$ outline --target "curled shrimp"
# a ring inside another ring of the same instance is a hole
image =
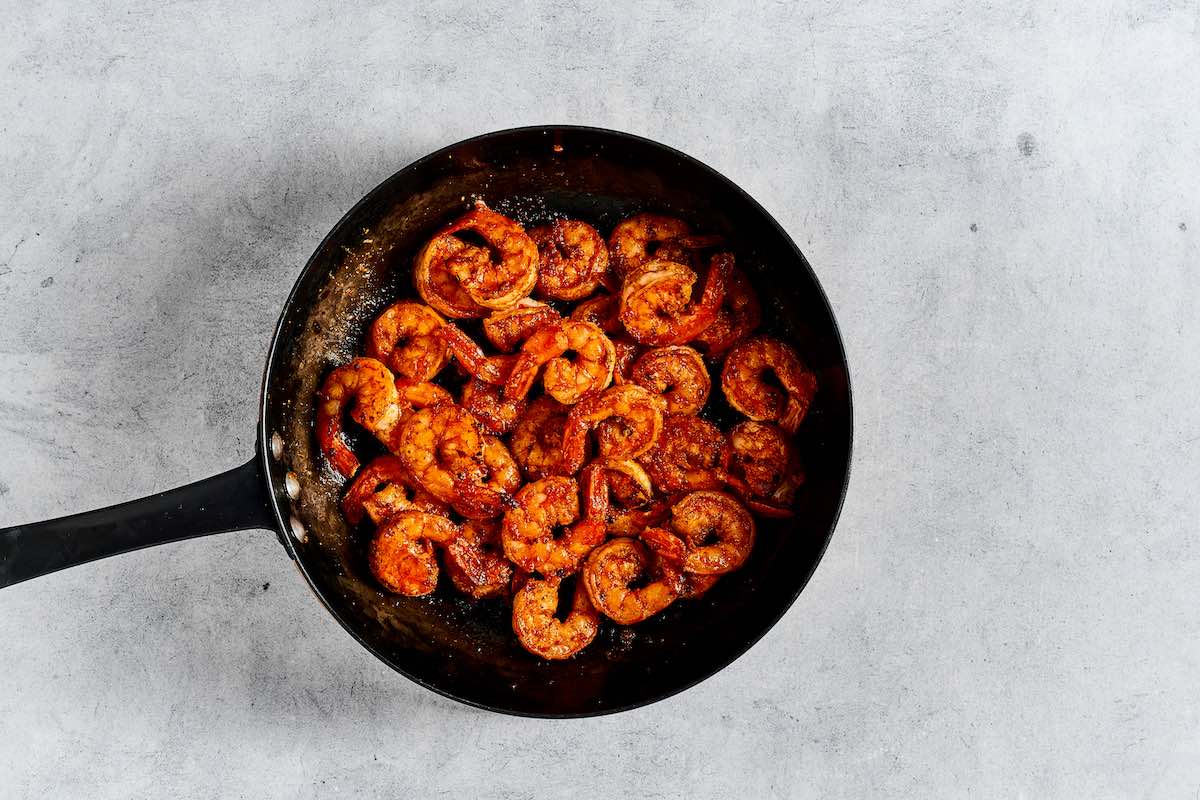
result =
[[[525,580],[513,599],[512,625],[519,641],[530,653],[545,659],[560,660],[574,655],[593,641],[598,631],[599,617],[582,582],[577,581],[573,590],[571,610],[563,621],[558,619],[559,596],[566,582],[556,579],[529,579]]]
[[[405,420],[415,410],[430,407],[437,404],[453,402],[453,398],[449,391],[433,383],[397,379],[395,383],[399,399],[401,411],[401,421]]]
[[[564,404],[573,404],[585,397],[601,391],[611,383],[616,359],[614,346],[600,328],[592,324],[567,320],[538,330],[523,345],[505,385],[505,398],[512,399],[526,397],[539,370],[544,363],[543,384],[547,394]],[[567,353],[574,353],[574,358],[566,358]]]
[[[620,309],[620,295],[599,295],[579,303],[572,311],[569,317],[571,320],[595,324],[608,334],[613,334],[621,331],[622,325],[619,317]]]
[[[445,513],[446,506],[418,488],[414,488],[400,459],[391,455],[383,455],[376,458],[359,471],[343,498],[342,507],[346,520],[353,525],[359,524],[366,514],[377,526],[399,511],[410,510]]]
[[[406,470],[421,487],[438,500],[452,504],[458,499],[457,485],[467,479],[478,478],[481,472],[478,462],[483,450],[483,438],[475,418],[463,408],[452,404],[441,404],[414,412],[401,426],[394,449]]]
[[[457,237],[449,234],[439,234],[431,239],[418,254],[414,263],[414,282],[419,295],[427,304],[449,318],[475,318],[487,316],[489,309],[475,302],[456,275],[486,270],[491,265],[491,254],[487,248],[468,243]]]
[[[592,602],[598,610],[618,624],[631,626],[660,612],[678,598],[678,571],[666,559],[655,559],[650,551],[640,542],[631,538],[617,537],[596,548],[589,557],[583,570],[583,581]]]
[[[679,599],[697,599],[712,588],[720,578],[720,574],[701,574],[683,571],[680,575],[679,586]]]
[[[656,251],[662,244],[688,235],[690,231],[688,224],[678,219],[654,213],[640,213],[623,221],[616,226],[610,235],[609,244],[612,265],[618,277],[623,278],[638,270],[656,255]]]
[[[609,256],[605,241],[592,226],[578,220],[557,220],[553,224],[530,229],[528,233],[537,245],[540,256],[536,288],[539,295],[561,300],[574,301],[588,296],[594,292],[608,270]]]
[[[648,528],[642,532],[642,538],[665,559],[680,566],[683,571],[704,574],[722,574],[738,569],[748,557],[753,546],[755,535],[755,522],[749,511],[730,495],[713,491],[698,491],[690,494],[673,507],[669,531],[662,528]]]
[[[726,437],[715,425],[696,417],[680,415],[668,415],[664,420],[662,433],[657,445],[639,458],[655,487],[660,491],[668,493],[722,488],[723,483],[720,477],[720,459],[726,444]]]
[[[451,354],[460,365],[467,375],[491,384],[503,386],[511,369],[514,357],[506,355],[498,356],[488,356],[480,346],[467,334],[454,324],[448,323],[440,328],[440,333]]]
[[[487,309],[506,309],[514,306],[531,292],[536,282],[539,256],[537,246],[518,223],[489,209],[483,202],[477,201],[474,209],[445,227],[434,237],[418,257],[415,269],[419,292],[423,283],[423,275],[440,267],[443,275],[451,276],[475,305]],[[480,259],[475,253],[469,258],[450,257],[439,264],[434,261],[437,255],[436,244],[452,239],[462,242],[455,234],[473,232],[486,242],[487,259]],[[434,247],[429,259],[423,256]],[[438,306],[426,297],[430,305]],[[483,316],[473,313],[468,316]]]
[[[665,400],[634,384],[624,384],[611,387],[599,395],[585,399],[571,409],[563,432],[561,460],[558,467],[562,474],[575,474],[583,465],[586,458],[588,431],[608,421],[613,421],[602,432],[600,448],[604,457],[621,459],[637,457],[651,448],[658,439],[662,429]]]
[[[472,519],[485,519],[499,516],[516,503],[511,493],[516,491],[521,481],[520,470],[515,460],[503,442],[494,436],[484,436],[481,450],[475,461],[475,468],[468,467],[457,471],[455,477],[455,496],[451,503],[452,507],[463,516]]]
[[[569,409],[550,397],[540,397],[531,404],[523,417],[517,422],[510,439],[511,450],[526,477],[531,480],[536,480],[553,474],[557,471],[561,456],[562,437]]]
[[[698,352],[687,346],[670,346],[652,349],[641,355],[631,369],[630,379],[635,383],[664,396],[667,402],[667,411],[672,414],[697,414],[706,403],[711,389],[711,380],[703,359]]]
[[[397,594],[416,596],[429,594],[437,587],[438,565],[433,543],[446,544],[458,535],[458,527],[444,516],[418,511],[401,511],[389,518],[379,529],[369,548],[368,559],[371,572],[386,589]]]
[[[554,476],[527,484],[516,493],[516,506],[505,514],[501,533],[505,554],[518,568],[548,576],[565,576],[577,571],[584,558],[604,537],[604,528],[593,520],[580,520],[579,487],[574,479]]]
[[[778,427],[768,423],[744,421],[729,431],[729,441],[722,455],[722,479],[736,490],[750,509],[765,516],[781,517],[793,514],[791,507],[797,490],[804,481],[804,475],[794,448],[788,436]]]
[[[345,440],[342,427],[342,414],[348,402],[353,402],[350,412],[351,418],[386,444],[390,443],[402,415],[402,411],[393,375],[384,364],[374,358],[358,358],[336,369],[327,377],[318,395],[316,422],[316,437],[320,448],[334,469],[345,477],[351,477],[358,471],[360,463]]]
[[[455,587],[461,592],[477,599],[503,596],[507,593],[513,574],[513,567],[504,557],[500,547],[500,519],[469,520],[462,524],[459,535],[446,545],[444,551],[444,562],[447,573]]]
[[[523,398],[512,400],[504,398],[503,387],[472,378],[464,388],[462,393],[461,404],[478,419],[484,431],[491,434],[502,435],[511,431],[526,411],[527,403]]]
[[[372,323],[367,340],[367,354],[386,364],[398,378],[415,381],[429,381],[447,365],[449,355],[446,345],[438,334],[438,330],[445,322],[431,307],[406,300],[392,305]]]
[[[643,345],[685,344],[697,336],[714,321],[722,303],[728,274],[733,264],[733,257],[726,252],[713,256],[699,301],[691,302],[697,274],[687,267],[673,262],[656,260],[646,263],[640,271],[629,276],[622,289],[620,319],[631,337]]]
[[[761,310],[758,298],[746,275],[740,269],[734,268],[730,273],[724,298],[713,322],[695,338],[694,344],[701,346],[711,355],[719,355],[752,333],[761,322]]]
[[[593,462],[584,468],[580,478],[584,496],[584,517],[604,523],[607,533],[618,535],[635,535],[647,526],[660,524],[669,514],[669,507],[665,501],[655,499],[650,478],[642,467],[633,460],[602,459]]]
[[[774,338],[759,336],[736,345],[727,356],[721,377],[722,388],[730,405],[751,419],[758,421],[776,421],[787,433],[795,433],[805,416],[817,388],[816,376],[805,367],[792,347]],[[767,383],[763,375],[769,372],[774,374],[783,391]]]
[[[512,309],[492,312],[482,323],[485,336],[501,352],[509,352],[516,348],[538,329],[559,321],[562,317],[555,309],[541,302],[527,298],[522,300]]]

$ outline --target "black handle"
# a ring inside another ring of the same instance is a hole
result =
[[[0,529],[0,587],[8,586],[64,568],[153,545],[222,532],[255,528],[274,530],[276,526],[259,457],[239,467],[204,480],[141,499],[106,508],[42,522]]]

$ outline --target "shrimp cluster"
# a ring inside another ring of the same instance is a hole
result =
[[[582,219],[557,218],[530,229],[478,202],[467,213],[438,230],[416,256],[413,271],[416,294],[390,305],[368,328],[363,355],[332,369],[318,393],[314,434],[331,472],[348,482],[341,506],[346,522],[357,529],[371,527],[365,560],[382,591],[416,598],[449,586],[474,600],[509,602],[516,641],[536,658],[568,659],[595,641],[602,625],[633,625],[702,594],[752,557],[757,517],[789,517],[803,488],[804,475],[795,438],[818,390],[816,376],[787,341],[755,333],[761,321],[759,297],[720,236],[697,233],[683,220],[648,212],[626,218],[606,237]],[[723,430],[730,409],[744,418]]]

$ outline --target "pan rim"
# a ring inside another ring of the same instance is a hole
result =
[[[283,544],[308,587],[327,612],[366,650],[396,672],[420,686],[446,698],[490,712],[528,718],[549,719],[575,719],[597,717],[632,710],[671,698],[718,674],[739,659],[772,630],[800,597],[824,557],[840,519],[850,484],[853,463],[854,415],[852,379],[841,330],[828,296],[811,265],[786,230],[767,209],[733,180],[695,157],[650,138],[618,130],[593,126],[553,124],[513,127],[480,134],[446,145],[402,167],[372,188],[338,219],[317,245],[295,279],[274,328],[263,371],[257,428],[258,448],[266,487]],[[752,207],[786,242],[813,283],[831,321],[837,352],[846,374],[846,403],[848,414],[846,465],[833,515],[816,556],[793,593],[763,627],[712,669],[663,693],[629,703],[594,709],[564,712],[535,712],[489,704],[454,694],[401,668],[367,642],[333,607],[315,583],[298,554],[282,504],[272,474],[267,402],[272,370],[280,351],[282,329],[295,303],[302,281],[326,246],[361,209],[374,201],[385,187],[411,171],[472,143],[508,136],[537,134],[551,135],[557,132],[589,133],[656,148],[717,179]]]

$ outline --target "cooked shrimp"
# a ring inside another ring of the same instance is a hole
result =
[[[453,318],[475,318],[485,316],[490,310],[475,302],[457,277],[457,274],[482,271],[491,266],[491,255],[488,248],[470,244],[450,234],[439,234],[431,239],[418,254],[414,263],[414,283],[419,294],[426,303],[446,316]]]
[[[401,408],[394,377],[384,364],[374,358],[356,358],[349,363],[334,370],[326,379],[318,395],[316,422],[316,436],[319,446],[334,469],[345,477],[352,477],[361,465],[344,438],[342,427],[342,414],[347,402],[354,401],[350,413],[352,419],[385,443],[389,443],[401,418]]]
[[[774,338],[759,336],[736,345],[727,357],[721,376],[721,386],[731,406],[754,421],[776,421],[787,433],[795,433],[805,416],[817,388],[816,376],[805,367],[792,347]],[[767,383],[762,377],[768,372],[773,373],[784,391]]]
[[[518,223],[489,209],[482,201],[477,201],[474,209],[442,229],[432,241],[456,238],[455,234],[472,231],[487,243],[488,260],[481,262],[477,257],[470,259],[449,259],[444,268],[458,283],[474,303],[488,309],[510,309],[530,294],[536,282],[539,256],[537,246]]]
[[[683,571],[680,575],[679,586],[679,599],[697,599],[712,588],[720,578],[720,574],[701,574]]]
[[[655,559],[643,544],[631,538],[620,537],[612,539],[595,549],[589,557],[583,570],[583,582],[595,608],[621,626],[636,624],[665,609],[678,597],[678,572],[666,559]]]
[[[721,574],[738,569],[750,554],[755,539],[755,523],[750,513],[730,495],[713,491],[698,491],[690,494],[674,506],[669,530],[648,528],[641,535],[664,559],[679,564],[684,571],[702,574]]]
[[[593,293],[608,270],[609,256],[605,241],[593,227],[584,222],[573,220],[558,220],[552,224],[531,229],[528,233],[538,247],[540,258],[536,288],[540,296],[569,301],[579,300]]]
[[[560,473],[571,475],[579,471],[586,457],[587,433],[606,420],[617,420],[621,424],[609,426],[603,431],[606,435],[601,441],[601,452],[604,457],[622,459],[635,457],[645,452],[655,444],[661,432],[665,401],[633,383],[610,387],[599,395],[583,400],[571,409],[563,433],[561,461],[558,466]]]
[[[509,352],[516,348],[538,329],[561,320],[561,315],[551,307],[541,302],[527,298],[520,301],[514,308],[502,311],[495,311],[482,322],[485,337],[500,351]]]
[[[495,385],[503,385],[507,378],[513,362],[513,356],[487,356],[483,349],[468,335],[454,324],[448,323],[440,328],[440,333],[450,352],[461,365],[468,375]]]
[[[513,629],[522,645],[531,653],[544,659],[559,660],[570,657],[590,644],[596,636],[599,625],[599,616],[592,604],[582,581],[576,582],[573,593],[571,610],[564,620],[559,620],[557,614],[560,590],[564,587],[560,579],[543,580],[527,579],[513,597]]]
[[[623,278],[636,271],[655,256],[656,249],[662,244],[688,235],[691,231],[689,225],[681,220],[654,213],[641,213],[624,220],[615,227],[609,238],[612,265],[618,277]]]
[[[660,524],[669,514],[669,505],[663,500],[653,500],[653,488],[649,477],[644,469],[633,460],[599,459],[585,467],[580,478],[584,496],[584,517],[604,525],[607,533],[618,535],[635,535],[647,526]]]
[[[458,535],[458,527],[444,516],[416,511],[401,511],[388,519],[379,529],[370,546],[368,557],[370,570],[381,584],[388,590],[402,595],[417,596],[431,593],[437,586],[438,566],[432,543],[446,544]]]
[[[738,492],[751,510],[767,516],[790,516],[795,493],[804,480],[804,475],[797,456],[788,436],[774,424],[745,420],[729,432],[729,441],[722,455],[722,479]]]
[[[593,324],[567,320],[538,330],[524,343],[505,385],[505,398],[512,399],[526,397],[540,368],[544,363],[543,384],[547,394],[564,404],[573,404],[604,389],[611,383],[616,359],[615,350],[612,343],[600,328]],[[564,357],[568,353],[574,353],[574,358]]]
[[[730,273],[724,298],[713,322],[696,337],[693,343],[704,348],[711,355],[719,355],[746,337],[757,328],[761,320],[761,311],[758,298],[748,279],[740,269],[734,268]]]
[[[385,363],[398,378],[414,381],[429,381],[446,366],[449,358],[447,347],[437,333],[445,321],[434,310],[423,304],[405,301],[394,304],[387,309],[372,323],[367,340],[367,354]]]
[[[511,431],[526,410],[527,405],[524,399],[508,400],[504,398],[502,387],[490,384],[473,377],[464,388],[462,394],[462,405],[478,419],[483,430],[490,434],[502,435]]]
[[[395,450],[407,471],[420,486],[440,501],[452,504],[459,497],[455,487],[465,479],[480,476],[482,471],[478,462],[483,450],[484,441],[475,418],[463,408],[452,404],[442,404],[417,411],[408,418],[400,428]]]
[[[722,244],[724,240],[720,235],[690,235],[665,241],[653,253],[654,259],[672,261],[686,265],[695,270],[703,270],[705,261],[704,252]]]
[[[696,417],[680,415],[669,415],[664,419],[662,432],[657,445],[639,459],[657,490],[668,493],[723,488],[719,473],[721,456],[726,444],[726,437],[715,425]]]
[[[495,436],[484,436],[482,449],[477,459],[478,469],[461,469],[455,478],[456,497],[450,504],[463,516],[472,519],[485,519],[499,516],[516,504],[512,495],[521,483],[519,467],[506,446]]]
[[[461,592],[477,599],[502,596],[507,594],[513,573],[513,568],[500,551],[500,519],[485,520],[469,520],[461,526],[460,534],[446,545],[444,552],[444,561],[447,573],[455,587]]]
[[[699,302],[691,302],[697,274],[687,267],[673,262],[654,260],[646,263],[642,270],[628,277],[622,289],[620,319],[631,337],[640,343],[647,345],[685,344],[696,337],[713,322],[723,300],[728,273],[733,264],[733,256],[721,252],[713,257]]]
[[[446,506],[421,490],[414,488],[400,459],[391,455],[384,455],[373,460],[357,474],[342,501],[342,508],[347,521],[354,525],[358,525],[366,514],[377,526],[397,512],[405,510],[415,510],[433,513],[445,513]]]
[[[540,397],[531,404],[525,414],[516,424],[509,442],[512,452],[527,479],[536,480],[555,473],[561,457],[562,436],[569,409],[550,397]]]
[[[579,486],[573,478],[549,477],[524,485],[516,495],[516,506],[505,514],[502,530],[502,538],[505,554],[516,566],[530,572],[538,572],[545,576],[564,576],[575,572],[589,552],[604,539],[604,528],[586,520],[580,521]]]
[[[711,389],[711,380],[703,359],[698,352],[687,346],[669,346],[650,350],[639,357],[630,372],[631,381],[664,396],[667,402],[667,411],[672,414],[697,414],[706,403]]]
[[[606,333],[611,334],[619,332],[622,327],[619,317],[620,309],[620,295],[598,295],[577,305],[572,311],[569,318],[575,321],[593,323]]]

